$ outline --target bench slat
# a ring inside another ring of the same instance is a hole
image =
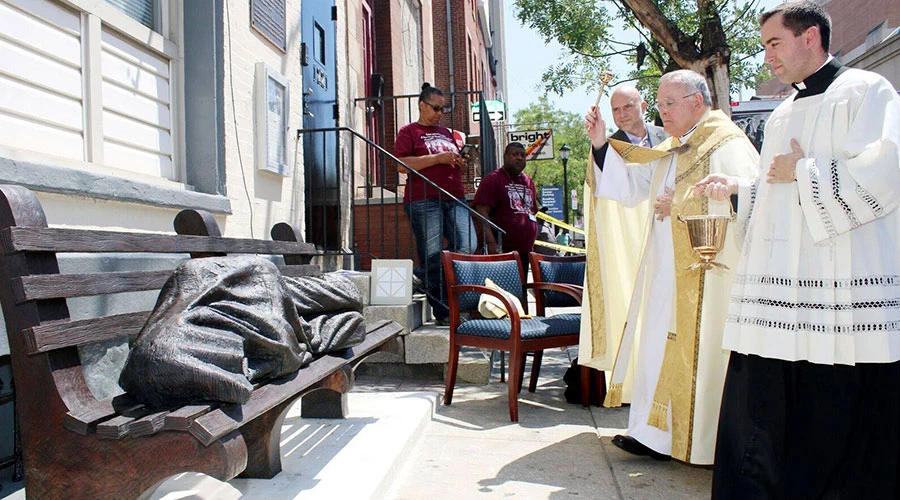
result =
[[[104,421],[116,416],[116,411],[113,406],[112,401],[108,400],[98,401],[90,407],[84,408],[78,413],[69,412],[64,418],[63,423],[64,427],[77,433],[86,436],[97,422]]]
[[[168,413],[165,418],[164,427],[165,430],[172,430],[187,431],[194,419],[211,411],[215,407],[209,403],[204,405],[189,405]]]
[[[112,398],[96,401],[89,405],[84,406],[78,411],[71,411],[66,414],[63,420],[63,426],[79,434],[86,435],[94,430],[98,424],[122,414],[126,414],[134,417],[134,412],[140,409],[143,405],[134,401],[128,394],[122,394]]]
[[[129,424],[134,420],[134,417],[120,415],[115,417],[97,425],[96,433],[99,438],[106,439],[119,439],[126,436]]]
[[[79,320],[48,323],[27,329],[22,332],[30,355],[78,345],[106,341],[118,338],[133,338],[137,336],[149,316],[151,311],[144,311]],[[79,286],[78,282],[82,277],[91,275],[34,275],[27,277],[31,284],[38,283],[45,288],[36,292],[27,299],[46,299],[57,295],[48,291],[49,287],[63,287],[74,276],[72,282],[73,290],[57,290],[67,296],[81,296],[86,288]],[[317,265],[295,265],[293,266],[279,266],[283,275],[297,277],[316,275],[322,273]],[[115,275],[130,274],[141,274],[158,280],[160,285],[144,289],[158,289],[171,272],[163,271],[143,273],[106,273]],[[100,286],[100,275],[97,275],[97,280],[91,279],[87,286]],[[119,292],[125,287],[116,287]]]
[[[126,408],[118,413],[119,415],[111,419],[97,424],[96,429],[96,433],[100,439],[120,439],[128,436],[135,422],[153,413],[150,409],[141,404],[134,407]]]
[[[166,411],[159,411],[147,415],[139,419],[133,421],[128,427],[127,436],[133,438],[155,434],[163,429],[166,415],[170,412]]]
[[[300,277],[313,276],[323,274],[320,266],[313,264],[308,264],[306,265],[287,265],[279,266],[279,271],[283,276],[294,277]]]
[[[146,323],[151,311],[144,311],[80,320],[49,323],[26,329],[22,333],[28,346],[28,354],[31,355],[68,347],[111,340],[119,338],[135,338]]]
[[[265,385],[255,390],[248,401],[241,405],[224,405],[196,419],[190,427],[190,433],[206,446],[211,444],[228,433],[238,429],[245,423],[261,415],[266,411],[309,388],[328,375],[340,369],[345,365],[366,356],[399,333],[401,329],[389,320],[370,324],[370,330],[362,343],[349,349],[342,356],[327,355],[315,360],[309,365],[288,376]]]
[[[68,298],[161,289],[171,275],[174,270],[114,272],[87,274],[59,274],[31,275],[12,280],[16,301],[19,304],[28,300],[40,300],[56,298]],[[280,272],[285,276],[300,277],[322,274],[318,265],[279,265]]]
[[[11,227],[4,230],[0,238],[4,245],[6,253],[21,251],[35,251],[93,253],[113,252],[118,253],[173,253],[216,252],[232,254],[244,253],[304,255],[314,255],[316,251],[313,244],[307,243],[216,237],[177,235],[152,233],[135,233],[78,229],[52,228]]]
[[[29,300],[39,300],[55,298],[67,298],[161,289],[171,274],[172,270],[154,271],[114,272],[90,274],[54,274],[25,276],[13,281],[16,292],[17,304]]]

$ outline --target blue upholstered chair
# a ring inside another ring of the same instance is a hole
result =
[[[570,294],[561,293],[553,290],[544,290],[535,292],[536,313],[541,316],[546,316],[545,307],[580,307],[586,266],[586,255],[556,256],[544,255],[532,252],[529,256],[533,277],[535,283],[550,283],[567,286],[578,294],[577,300]],[[602,402],[605,395],[605,374],[601,371],[593,370],[583,366],[581,370],[581,399],[583,406],[588,407],[591,399],[590,388],[595,387],[598,394],[594,394],[593,400]],[[534,393],[539,375],[543,351],[536,351],[533,358],[529,391]],[[580,312],[577,319],[580,326]]]
[[[526,284],[523,270],[517,252],[493,255],[476,255],[460,254],[444,251],[442,257],[446,280],[450,313],[450,344],[444,403],[450,405],[457,374],[459,354],[462,345],[509,352],[509,371],[508,386],[510,419],[514,422],[518,421],[517,395],[521,386],[526,352],[537,352],[547,348],[562,347],[578,344],[581,315],[573,314],[562,314],[549,318],[538,316],[530,318],[521,318],[513,304],[499,292],[484,285],[485,278],[489,278],[506,291],[518,297],[527,313],[527,302],[526,289],[550,290],[576,297],[580,302],[580,294],[567,285],[536,283]],[[502,319],[483,319],[476,313],[480,295],[485,293],[500,298],[510,315]],[[462,321],[460,313],[468,313],[473,319]]]

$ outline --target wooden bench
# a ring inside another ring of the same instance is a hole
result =
[[[283,222],[272,229],[273,241],[223,238],[211,214],[193,210],[181,211],[175,221],[177,235],[48,228],[41,205],[31,191],[18,186],[0,186],[0,298],[10,346],[25,469],[25,487],[28,498],[136,498],[173,474],[189,471],[200,472],[224,481],[235,477],[270,478],[280,472],[280,428],[287,411],[301,395],[301,414],[306,417],[346,417],[346,393],[353,385],[353,370],[364,357],[377,351],[396,349],[400,325],[387,321],[367,325],[367,340],[351,349],[318,358],[292,375],[256,387],[246,404],[196,404],[169,411],[155,411],[132,401],[125,395],[99,401],[88,387],[77,347],[114,339],[135,338],[151,311],[72,320],[67,299],[161,289],[172,270],[94,273],[88,274],[60,274],[57,253],[131,254],[140,253],[172,254],[172,260],[239,253],[282,256],[285,263],[279,270],[286,276],[304,276],[322,272],[309,262],[316,248],[300,240],[298,232]]]

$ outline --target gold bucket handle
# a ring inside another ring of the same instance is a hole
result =
[[[690,198],[694,197],[694,188],[692,187],[686,190],[681,202],[680,206],[684,206]],[[726,199],[729,209],[729,220],[733,222],[736,218],[736,214],[732,203],[730,199]],[[680,210],[676,217],[679,222],[686,223],[686,222]]]

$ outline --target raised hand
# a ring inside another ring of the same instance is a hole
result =
[[[804,152],[796,139],[791,139],[791,152],[784,154],[775,156],[767,173],[767,183],[788,183],[796,180],[795,172],[797,162],[804,157]]]
[[[592,105],[585,117],[585,130],[591,141],[593,147],[596,149],[603,147],[606,143],[606,124],[599,112],[598,108]]]

